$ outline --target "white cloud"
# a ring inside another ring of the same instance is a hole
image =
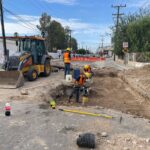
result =
[[[72,33],[73,35],[77,40],[80,44],[84,42],[88,47],[92,47],[93,46],[97,47],[99,42],[101,38],[100,35],[104,35],[106,32],[109,33],[110,33],[110,28],[109,30],[110,24],[95,24],[83,22],[81,20],[72,18],[73,19],[64,19],[60,18],[52,17],[52,20],[55,20],[59,22],[65,27],[65,26],[69,26],[73,31]],[[9,23],[8,21],[5,23],[6,34],[9,35],[13,35],[15,31],[16,32],[17,32],[21,35],[36,35],[41,33],[36,29],[36,25],[39,24],[39,20],[40,16],[33,16],[23,15],[19,15],[19,17],[23,18],[23,19],[25,23],[20,22],[18,23],[16,18],[11,16],[7,16],[8,20],[9,19]],[[110,37],[105,37],[105,43],[110,43]]]
[[[127,3],[127,7],[131,7],[140,8],[146,8],[149,4],[150,6],[150,0],[131,0]]]
[[[29,22],[31,22],[37,20],[39,20],[40,17],[38,16],[33,16],[23,15],[19,15],[17,16],[19,17],[17,18],[14,16],[7,16],[7,18],[14,20],[18,20],[18,19],[19,18],[23,18],[21,19]]]
[[[81,20],[72,18],[73,19],[64,19],[60,18],[52,17],[52,20],[55,20],[59,22],[65,27],[65,26],[69,26],[74,32],[74,33],[78,34],[82,33],[83,34],[101,34],[99,33],[104,34],[105,32],[109,32],[109,26],[111,25],[103,24],[95,24],[83,22]],[[11,16],[6,17],[9,19],[11,19],[11,22],[6,22],[6,32],[11,33],[7,31],[13,31],[13,34],[15,29],[21,30],[19,29],[20,28],[24,28],[26,28],[22,26],[28,26],[30,28],[36,28],[36,25],[39,24],[39,20],[40,16],[35,16],[21,15],[17,15],[21,18],[22,18],[25,23],[22,23],[22,20],[19,21],[19,25],[18,22],[13,22],[19,20],[15,17]],[[13,25],[11,26],[17,26],[18,28],[12,28],[9,26]],[[22,32],[20,33],[25,33],[22,29]]]
[[[100,33],[103,34],[106,32],[108,32],[109,28],[110,25],[106,24],[108,25],[104,24],[95,24],[82,22],[81,20],[77,19],[66,19],[56,18],[52,18],[52,19],[57,21],[60,22],[61,22],[61,23],[65,28],[65,26],[69,26],[75,33],[80,33],[78,32],[86,34]]]
[[[74,5],[76,2],[76,0],[43,0],[49,3],[57,3],[67,5]]]
[[[107,33],[111,33],[110,28],[111,24],[95,24],[82,22],[81,20],[75,19],[67,19],[69,20],[57,18],[51,18],[57,21],[62,23],[63,26],[69,26],[73,31],[73,35],[77,40],[79,44],[80,42],[80,46],[82,42],[83,43],[89,47],[95,47],[95,49],[97,48],[99,44],[101,39],[101,35],[105,35]],[[105,36],[104,42],[107,46],[111,41],[111,37],[109,36],[108,36],[106,38]]]
[[[12,35],[15,33],[13,32],[17,32],[21,35],[30,35],[28,34],[32,35],[31,34],[33,35],[38,34],[40,33],[36,27],[37,24],[39,24],[39,16],[34,16],[22,15],[18,15],[18,18],[17,18],[13,16],[7,16],[7,19],[9,19],[9,21],[5,21],[5,31],[7,35]],[[0,30],[1,32],[1,28]]]

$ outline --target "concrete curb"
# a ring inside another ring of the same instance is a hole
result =
[[[139,68],[145,66],[146,65],[150,65],[150,63],[146,63],[138,62],[129,61],[127,65],[125,66],[130,67]],[[119,59],[115,62],[118,64],[124,65],[123,60]]]

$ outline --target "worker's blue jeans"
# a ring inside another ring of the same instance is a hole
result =
[[[65,63],[65,70],[64,72],[65,78],[67,74],[70,74],[70,63]]]
[[[87,96],[88,94],[87,87],[82,86],[84,87],[79,86],[75,86],[75,88],[74,86],[70,96],[69,97],[69,103],[70,101],[74,94],[75,94],[76,98],[76,102],[79,102],[80,98],[80,92],[82,92],[84,96]]]
[[[76,102],[79,102],[80,94],[80,86],[76,86],[75,88],[74,86],[71,94],[69,97],[69,103],[74,94],[76,95]]]

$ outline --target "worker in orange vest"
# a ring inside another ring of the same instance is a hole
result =
[[[75,80],[73,90],[70,96],[69,95],[69,100],[68,101],[69,103],[74,94],[76,94],[76,102],[80,103],[79,102],[80,96],[80,91],[84,86],[85,81],[86,83],[86,76],[83,74],[82,74]]]
[[[70,74],[70,67],[71,59],[71,55],[70,50],[72,49],[69,48],[68,47],[64,53],[63,58],[65,67],[64,76],[66,79],[66,75],[69,74]]]

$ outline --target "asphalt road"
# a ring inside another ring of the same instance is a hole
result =
[[[5,117],[3,107],[5,103],[1,102],[0,107],[0,150],[61,150],[77,150],[78,148],[76,144],[76,139],[80,133],[91,132],[95,134],[105,131],[107,132],[110,138],[112,135],[124,133],[131,133],[143,137],[148,138],[150,134],[150,128],[148,120],[138,118],[134,119],[129,115],[124,114],[110,110],[107,110],[99,108],[83,108],[87,111],[95,112],[100,113],[104,113],[109,115],[113,115],[114,118],[110,120],[103,118],[93,117],[87,116],[68,113],[61,112],[58,110],[53,110],[48,107],[49,106],[42,102],[32,101],[33,102],[27,101],[14,101],[11,103],[12,107],[12,116],[8,117]],[[124,117],[120,125],[120,116]],[[73,108],[76,109],[83,109],[81,108]],[[99,144],[97,148],[99,150]]]

